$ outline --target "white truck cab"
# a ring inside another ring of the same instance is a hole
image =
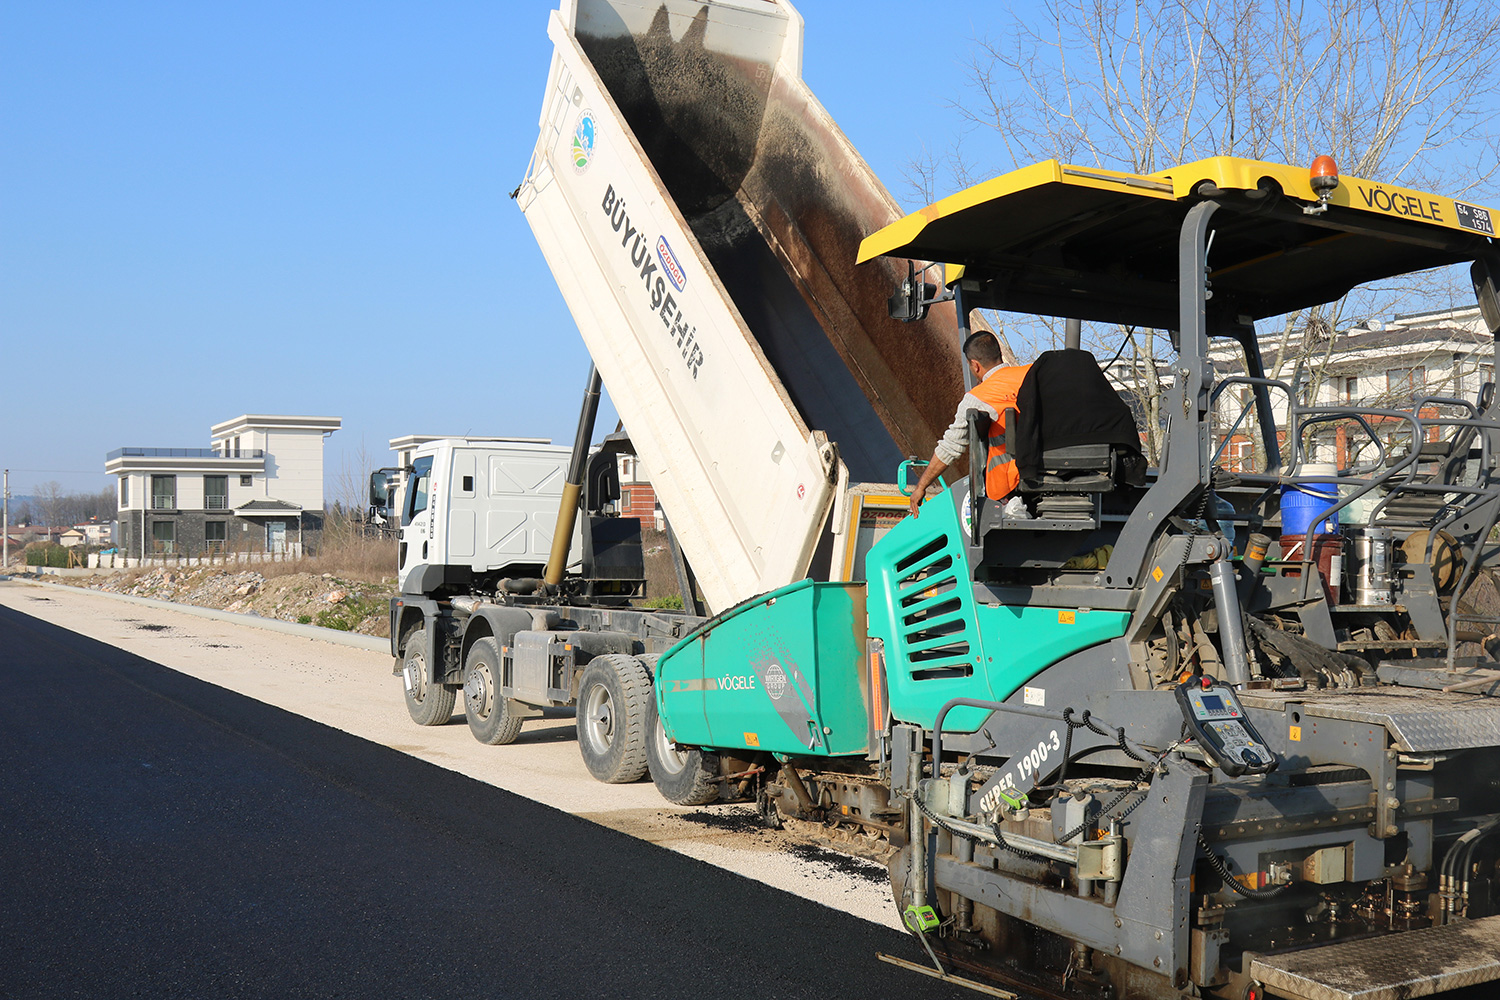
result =
[[[570,454],[569,447],[527,443],[499,443],[461,438],[446,438],[421,444],[413,455],[402,502],[398,581],[403,594],[431,595],[447,591],[461,593],[501,578],[539,577],[549,553]],[[576,540],[569,557],[570,564],[579,560]]]

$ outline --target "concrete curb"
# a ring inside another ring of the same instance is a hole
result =
[[[42,581],[37,579],[0,575],[0,581],[7,580],[26,583],[37,586],[98,595],[146,607],[177,612],[224,622],[389,654],[390,650],[389,639],[285,621],[253,615],[234,613],[191,605]]]

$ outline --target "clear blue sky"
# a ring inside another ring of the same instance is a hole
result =
[[[71,491],[102,488],[104,453],[121,445],[207,447],[209,425],[245,412],[327,414],[345,419],[325,452],[330,484],[341,468],[388,461],[387,439],[405,433],[511,434],[570,441],[589,359],[521,213],[506,196],[522,178],[534,140],[550,54],[546,0],[437,3],[9,3],[0,30],[0,324],[6,379],[0,421],[0,465],[9,466],[14,494],[53,479]],[[806,29],[803,75],[897,198],[906,198],[900,170],[924,145],[947,146],[959,125],[944,103],[960,91],[969,35],[985,31],[993,4],[947,4],[943,20],[908,3],[801,0]]]

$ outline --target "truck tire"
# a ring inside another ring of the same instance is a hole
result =
[[[720,785],[718,781],[720,762],[717,754],[699,749],[677,749],[669,741],[659,719],[654,698],[649,711],[650,733],[647,748],[648,769],[655,787],[664,798],[677,805],[702,805],[715,801],[719,796]]]
[[[576,721],[578,744],[585,765],[594,777],[606,783],[627,783],[639,780],[646,772],[646,715],[652,700],[650,677],[644,667],[631,655],[609,654],[595,657],[585,669],[580,682]]]
[[[494,637],[486,637],[477,640],[471,647],[465,659],[464,709],[467,723],[472,733],[479,742],[488,745],[502,745],[514,742],[520,733],[523,719],[514,712],[512,700],[499,696],[497,689],[500,675],[501,654],[500,645]]]
[[[412,719],[419,725],[430,726],[446,724],[452,716],[456,695],[454,690],[443,685],[429,682],[427,674],[426,650],[426,628],[418,628],[408,635],[403,651],[402,673],[407,709]]]

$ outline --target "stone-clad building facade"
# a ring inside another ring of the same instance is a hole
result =
[[[309,554],[317,550],[324,520],[323,451],[325,438],[342,426],[339,417],[247,414],[212,426],[210,448],[119,448],[107,455],[106,472],[117,477],[120,547],[129,558],[161,554],[196,556],[217,552],[262,551]]]

